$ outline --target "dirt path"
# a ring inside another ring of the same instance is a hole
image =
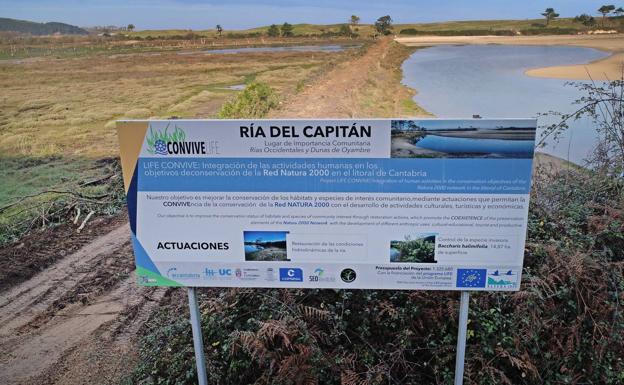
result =
[[[130,231],[127,224],[117,224],[107,233],[97,237],[85,246],[55,263],[32,278],[5,291],[0,294],[0,348],[3,353],[0,359],[0,384],[21,384],[42,383],[49,384],[118,383],[125,370],[118,370],[121,365],[131,369],[133,362],[133,341],[139,329],[165,294],[165,289],[140,288],[134,282],[134,263],[130,241]]]
[[[326,118],[402,117],[427,116],[427,112],[418,107],[412,100],[414,91],[399,83],[402,76],[400,66],[414,50],[396,43],[390,38],[385,38],[376,42],[361,56],[339,65],[324,76],[288,101],[284,107],[269,114],[270,118],[301,118],[305,117]]]

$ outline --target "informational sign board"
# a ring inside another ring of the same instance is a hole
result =
[[[523,261],[536,125],[536,120],[472,120],[330,119],[326,120],[188,120],[120,121],[117,125],[139,283],[144,285],[177,286],[463,290],[513,291],[519,288]]]

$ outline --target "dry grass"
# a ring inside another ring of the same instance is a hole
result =
[[[48,44],[67,51],[67,46],[80,46],[75,57],[57,58],[46,56],[25,60],[0,61],[0,144],[0,178],[3,182],[0,186],[0,243],[10,240],[32,226],[33,217],[47,218],[57,196],[37,195],[48,190],[73,191],[88,195],[111,193],[107,184],[84,188],[84,182],[104,177],[111,171],[99,165],[98,160],[118,157],[118,144],[114,121],[123,118],[214,118],[223,103],[240,92],[225,87],[261,80],[276,90],[282,101],[296,93],[300,84],[319,75],[329,67],[354,55],[353,51],[333,53],[311,52],[252,53],[221,55],[206,54],[199,51],[188,53],[185,46],[180,47],[178,41],[149,41],[161,52],[145,52],[143,48],[127,47],[124,55],[113,49],[111,54],[96,39],[92,50],[81,40],[52,40],[25,40],[26,45]],[[112,208],[103,204],[95,208],[100,213],[110,212]],[[35,197],[6,208],[24,196]],[[179,55],[180,48],[185,49],[185,54]]]
[[[228,85],[241,84],[254,78],[267,83],[285,97],[295,92],[297,83],[305,79],[329,61],[340,60],[350,53],[268,53],[225,55],[208,55],[204,54],[180,55],[174,52],[163,52],[158,54],[143,54],[116,56],[92,56],[70,59],[36,61],[18,64],[0,64],[0,86],[3,90],[0,118],[0,150],[6,156],[30,156],[73,155],[96,157],[116,155],[117,139],[111,121],[121,118],[213,117],[221,103],[236,92],[223,88]]]

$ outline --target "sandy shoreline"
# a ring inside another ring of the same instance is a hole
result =
[[[532,69],[525,72],[528,75],[533,77],[566,79],[577,80],[587,80],[608,81],[620,79],[624,73],[624,53],[614,53],[609,57],[585,64],[547,67]]]
[[[427,155],[435,156],[437,155],[441,155],[442,153],[435,151],[421,148],[414,145],[413,141],[407,138],[403,137],[399,137],[397,138],[392,138],[391,145],[391,151],[392,157],[409,157]]]
[[[536,77],[557,78],[573,80],[613,80],[621,78],[624,65],[624,35],[619,34],[611,35],[568,35],[546,36],[435,36],[402,37],[394,39],[398,42],[408,46],[421,46],[444,45],[471,44],[540,45],[566,45],[593,48],[612,53],[610,56],[590,63],[573,65],[547,67],[528,70],[527,75]]]

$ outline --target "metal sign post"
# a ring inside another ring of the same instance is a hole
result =
[[[198,379],[198,385],[208,385],[201,328],[199,308],[196,293],[194,287],[188,287],[189,306],[196,362]],[[469,299],[470,295],[468,291],[462,291],[460,297],[460,306],[458,326],[458,330],[455,374],[454,385],[463,385],[467,329],[469,306]]]
[[[455,376],[454,385],[463,385],[464,372],[465,354],[467,331],[467,326],[469,306],[469,291],[462,291],[460,298],[460,306],[458,330],[456,360]]]
[[[196,294],[195,287],[188,287],[188,293],[190,316],[190,320],[192,328],[193,339],[197,370],[198,380],[199,385],[208,385],[203,344],[199,308]]]

